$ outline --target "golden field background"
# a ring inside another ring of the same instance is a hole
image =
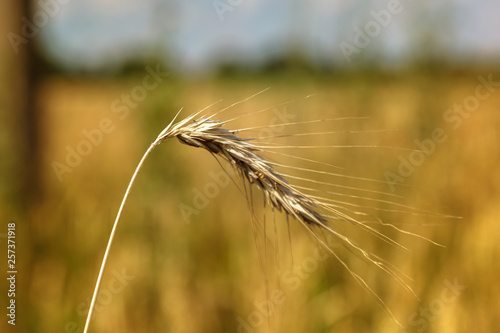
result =
[[[210,154],[172,141],[164,143],[153,152],[139,176],[124,211],[103,282],[104,299],[100,300],[92,325],[92,332],[468,332],[494,332],[497,327],[500,295],[498,257],[500,165],[500,86],[455,130],[442,119],[445,111],[475,93],[479,75],[500,81],[499,72],[467,72],[459,73],[412,73],[397,76],[367,75],[316,78],[304,75],[280,75],[243,79],[179,80],[169,76],[122,120],[112,110],[112,103],[141,83],[143,74],[116,79],[52,77],[44,81],[38,102],[43,112],[43,194],[28,210],[20,210],[10,189],[16,181],[16,149],[8,140],[15,135],[16,127],[2,125],[2,193],[0,215],[4,230],[8,221],[17,222],[18,264],[17,326],[13,329],[1,320],[2,332],[81,332],[93,287],[112,223],[129,178],[146,148],[182,106],[185,116],[221,99],[225,99],[213,110],[234,103],[270,86],[268,91],[234,108],[236,112],[251,112],[296,99],[285,109],[300,120],[368,115],[369,119],[350,123],[350,130],[388,129],[388,132],[347,134],[332,138],[310,137],[303,142],[347,145],[373,143],[415,149],[414,140],[429,138],[434,128],[443,128],[448,138],[424,161],[395,193],[404,197],[403,203],[436,212],[463,217],[459,220],[406,214],[379,214],[384,221],[399,223],[446,246],[441,248],[422,240],[391,233],[412,251],[406,252],[384,246],[372,238],[359,239],[408,274],[420,301],[372,266],[348,260],[370,283],[405,328],[398,327],[378,303],[331,257],[320,261],[314,255],[317,244],[292,219],[290,243],[285,218],[276,215],[277,237],[270,213],[266,217],[269,240],[265,249],[260,236],[257,249],[245,199],[232,183],[224,187],[187,224],[180,212],[178,204],[192,204],[194,189],[202,189],[211,181],[210,172],[220,172],[220,167]],[[398,156],[407,156],[410,152],[387,149],[330,149],[317,152],[312,157],[343,167],[346,174],[383,180],[385,171],[397,172]],[[94,129],[107,117],[114,127],[60,183],[51,163],[65,161],[68,146],[75,148],[85,137],[81,131]],[[268,313],[258,309],[278,290],[281,301]],[[299,132],[329,129],[329,124],[313,125],[298,128]],[[248,118],[264,125],[270,121],[264,113]],[[359,179],[344,184],[367,186]],[[389,191],[387,184],[381,184],[375,189]],[[452,290],[449,283],[467,287]],[[302,266],[302,274],[293,270]],[[247,126],[246,121],[234,125]],[[342,129],[332,123],[333,130]]]

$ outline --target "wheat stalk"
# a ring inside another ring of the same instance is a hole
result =
[[[303,192],[312,189],[291,184],[286,179],[300,179],[291,175],[285,175],[275,170],[275,166],[287,167],[293,169],[304,169],[297,167],[281,165],[269,161],[260,154],[272,146],[252,144],[252,139],[243,138],[237,133],[254,129],[258,127],[235,130],[223,128],[227,123],[235,118],[226,121],[214,120],[215,116],[235,105],[247,100],[263,92],[259,92],[220,111],[209,116],[200,116],[200,114],[212,105],[174,124],[181,110],[176,115],[170,123],[157,137],[144,154],[136,168],[127,187],[112,228],[101,265],[90,305],[83,333],[87,333],[91,321],[101,282],[115,234],[125,203],[136,178],[146,159],[153,149],[169,138],[177,138],[181,143],[206,150],[214,156],[227,161],[250,189],[254,184],[264,196],[266,204],[271,205],[275,209],[300,222],[313,236],[323,246],[343,265],[358,283],[378,300],[384,307],[394,321],[399,324],[387,306],[359,275],[352,271],[346,263],[317,234],[312,228],[318,227],[334,236],[337,241],[350,248],[368,260],[395,279],[407,290],[414,294],[409,286],[393,268],[376,255],[365,250],[348,237],[333,229],[328,222],[334,220],[341,220],[361,228],[388,243],[406,249],[402,245],[342,210],[348,203],[344,201],[332,200]],[[418,237],[422,237],[390,225],[400,231]],[[395,205],[408,209],[414,208],[390,202]],[[350,188],[345,186],[336,185],[345,188]],[[330,175],[339,175],[326,172]],[[268,110],[268,108],[256,112]],[[359,215],[363,213],[353,212]],[[326,173],[321,171],[315,171],[321,173]],[[289,123],[293,125],[298,123]]]

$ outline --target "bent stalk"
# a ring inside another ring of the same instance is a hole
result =
[[[85,325],[83,333],[87,333],[93,313],[98,293],[99,293],[100,286],[109,254],[114,238],[119,220],[120,220],[121,214],[126,201],[136,177],[149,153],[161,142],[157,138],[150,146],[138,164],[134,173],[132,176],[125,193],[120,206],[115,220],[113,226],[104,255],[101,265],[96,283],[93,294],[91,302],[87,316]]]

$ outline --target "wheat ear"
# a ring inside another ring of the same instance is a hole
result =
[[[248,139],[242,138],[235,134],[238,131],[222,128],[226,122],[210,119],[214,116],[194,119],[200,112],[196,113],[173,125],[179,111],[172,121],[158,136],[144,154],[131,178],[115,219],[99,272],[83,332],[87,333],[97,298],[108,257],[123,208],[137,175],[151,151],[165,140],[169,138],[176,137],[180,142],[192,146],[205,149],[214,155],[221,157],[226,160],[233,166],[243,179],[256,186],[263,192],[267,202],[277,209],[305,224],[326,226],[327,217],[317,211],[317,207],[321,205],[318,201],[300,192],[277,173],[269,162],[257,153],[260,149],[250,143]]]
[[[366,251],[346,236],[336,231],[328,224],[329,220],[341,220],[356,226],[388,243],[406,249],[402,245],[347,213],[341,211],[341,204],[348,204],[343,201],[329,200],[325,198],[307,193],[308,188],[290,184],[285,178],[301,179],[275,171],[274,166],[284,166],[277,163],[271,163],[259,154],[270,148],[283,148],[287,146],[272,147],[268,145],[262,145],[252,144],[252,138],[243,138],[236,134],[253,128],[231,130],[223,127],[234,118],[224,121],[213,119],[216,115],[254,96],[253,95],[244,100],[233,104],[209,116],[199,115],[210,106],[174,124],[181,110],[176,115],[167,127],[161,132],[143,155],[132,176],[119,208],[108,242],[98,275],[87,317],[83,333],[87,333],[94,309],[108,257],[123,208],[137,175],[151,151],[165,140],[171,138],[176,137],[181,143],[206,150],[214,156],[226,160],[241,178],[243,182],[248,184],[249,188],[253,185],[260,189],[265,199],[265,203],[270,205],[275,209],[299,221],[312,235],[323,246],[343,265],[358,283],[381,303],[394,321],[399,324],[385,304],[358,274],[352,271],[342,259],[321,239],[316,235],[312,228],[319,227],[333,236],[340,242],[371,262],[380,269],[389,275],[410,292],[414,294],[410,287],[401,279],[400,274],[386,264],[384,260],[373,254]],[[426,239],[417,235],[390,225],[397,230],[407,234]],[[400,204],[392,203],[396,206],[408,209],[414,209]],[[327,175],[338,176],[338,174],[326,172]],[[384,199],[378,202],[388,203]],[[352,212],[356,214],[364,215],[359,212]],[[267,108],[257,112],[270,110]],[[357,179],[375,181],[362,178]],[[287,125],[293,125],[298,123],[291,123]],[[297,169],[304,169],[296,167],[291,167]]]

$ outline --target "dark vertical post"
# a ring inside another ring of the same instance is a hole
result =
[[[41,117],[40,110],[37,104],[37,94],[40,83],[41,75],[41,62],[35,39],[31,39],[25,44],[20,46],[19,50],[20,60],[20,89],[19,96],[21,100],[19,101],[20,113],[19,115],[21,147],[20,152],[20,173],[23,177],[20,180],[20,195],[22,204],[26,207],[37,201],[41,195],[41,155],[42,139],[40,121]],[[21,0],[19,3],[21,7],[20,10],[21,15],[31,21],[35,10],[33,1],[29,0]]]

